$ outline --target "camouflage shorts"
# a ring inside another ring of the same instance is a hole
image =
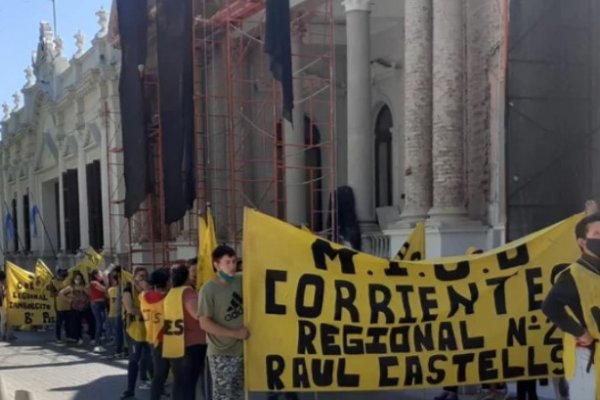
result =
[[[210,355],[208,358],[210,370],[212,378],[212,391],[213,395],[212,400],[239,400],[243,399],[244,393],[244,381],[243,358],[234,356]]]

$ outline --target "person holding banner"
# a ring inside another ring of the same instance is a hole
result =
[[[201,327],[206,331],[208,339],[208,356],[210,371],[213,378],[213,400],[234,400],[241,399],[243,395],[244,385],[243,354],[243,341],[250,337],[250,332],[243,324],[242,279],[242,275],[236,273],[236,252],[230,247],[223,244],[214,249],[212,255],[213,265],[217,271],[217,276],[204,284],[199,293],[198,315]]]
[[[596,343],[600,338],[600,321],[598,313],[600,305],[600,293],[597,289],[600,285],[600,214],[596,213],[585,217],[576,225],[575,232],[577,243],[581,250],[581,257],[560,274],[543,303],[542,310],[551,321],[565,333],[563,359],[565,370],[565,374],[569,380],[570,400],[589,400],[600,397],[597,374],[600,370],[597,362],[599,353],[596,348]],[[586,211],[593,206],[588,202]]]

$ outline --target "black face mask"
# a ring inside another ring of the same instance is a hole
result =
[[[596,257],[600,258],[600,239],[592,238],[587,238],[586,241],[586,246],[587,250],[596,256]]]

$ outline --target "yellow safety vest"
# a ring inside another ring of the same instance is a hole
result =
[[[136,316],[129,314],[124,310],[125,314],[125,319],[126,331],[130,338],[138,342],[142,342],[146,341],[146,333],[143,318],[140,316]],[[139,309],[140,307],[139,299],[135,292],[135,289],[132,288],[132,301],[135,308]]]
[[[149,303],[146,299],[144,294],[140,294],[139,297],[141,311],[144,321],[146,332],[146,341],[156,348],[160,343],[159,336],[164,324],[164,299],[154,303]]]
[[[116,308],[117,292],[117,288],[113,286],[108,288],[107,292],[109,301],[109,311],[108,318],[113,318],[117,317]]]
[[[184,323],[183,294],[188,287],[183,285],[183,287],[171,288],[164,300],[164,315],[163,338],[163,347],[162,354],[164,358],[180,358],[184,356],[185,352]]]

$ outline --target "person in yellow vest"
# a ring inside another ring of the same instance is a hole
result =
[[[237,263],[236,253],[230,246],[220,245],[212,253],[213,265],[217,271],[217,276],[203,285],[199,293],[198,312],[201,327],[206,331],[208,339],[208,356],[210,371],[213,381],[212,391],[214,400],[226,400],[241,399],[243,395],[244,382],[243,357],[243,341],[250,337],[250,332],[243,324],[242,275],[236,273]]]
[[[542,310],[551,321],[565,333],[563,359],[565,370],[565,374],[569,380],[569,400],[587,400],[600,399],[600,387],[597,374],[600,370],[598,363],[599,353],[596,348],[596,343],[600,338],[600,252],[600,214],[596,213],[586,216],[576,225],[575,232],[577,243],[582,253],[581,257],[560,274],[543,303]],[[586,204],[586,209],[591,208],[591,204]]]
[[[112,341],[116,341],[116,333],[117,319],[119,318],[119,314],[117,314],[117,299],[119,282],[115,273],[111,272],[108,276],[109,286],[107,289],[108,308],[107,323],[107,334],[108,338]]]
[[[187,285],[189,277],[189,270],[187,265],[181,264],[171,268],[171,282],[172,286],[164,301],[163,352],[163,357],[170,359],[174,380],[171,399],[176,400],[196,400],[196,386],[204,367],[204,362],[206,355],[206,335],[199,325],[197,316],[198,300],[197,294],[194,289]]]
[[[135,397],[135,387],[139,372],[141,382],[140,389],[150,389],[148,375],[152,375],[151,373],[152,365],[150,351],[150,347],[146,339],[146,335],[144,323],[140,308],[139,299],[139,294],[148,289],[148,273],[146,269],[142,267],[135,267],[133,274],[133,285],[128,283],[123,292],[123,304],[125,311],[125,329],[128,342],[129,356],[127,378],[127,388],[121,396],[121,399],[130,399]]]
[[[49,291],[54,298],[55,302],[56,317],[55,322],[55,336],[58,344],[63,344],[62,335],[63,325],[66,338],[71,337],[69,323],[69,315],[71,307],[69,298],[60,292],[61,290],[68,285],[67,277],[68,273],[66,269],[59,269],[54,277],[53,277],[48,286]]]
[[[163,303],[170,286],[170,271],[166,268],[161,268],[152,272],[150,276],[149,284],[152,289],[140,294],[140,304],[146,330],[146,338],[152,349],[153,371],[150,400],[159,400],[164,393],[165,385],[170,369],[170,360],[162,357],[162,348],[164,316]]]

